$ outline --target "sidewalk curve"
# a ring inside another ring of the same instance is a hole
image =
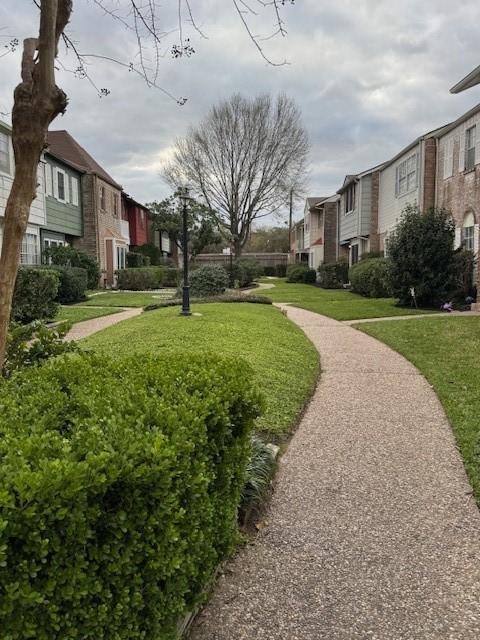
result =
[[[301,327],[320,351],[323,377],[281,463],[268,517],[269,524],[228,566],[204,611],[197,617],[190,634],[191,640],[452,640],[480,639],[480,514],[474,501],[449,423],[432,388],[409,362],[380,342],[344,324],[299,308],[286,307],[288,316]]]
[[[99,317],[79,322],[74,324],[69,332],[65,337],[65,340],[79,340],[94,334],[101,330],[119,323],[119,322],[138,316],[143,312],[143,308],[125,308],[124,310],[117,313]]]

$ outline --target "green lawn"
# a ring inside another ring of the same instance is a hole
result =
[[[79,303],[82,305],[112,307],[143,307],[150,304],[159,302],[163,300],[172,298],[175,293],[176,289],[164,289],[159,292],[146,293],[140,292],[122,292],[106,291],[90,296],[86,302]]]
[[[373,299],[364,297],[346,290],[330,289],[324,289],[312,285],[292,283],[287,283],[285,279],[264,279],[264,283],[271,283],[275,285],[274,289],[259,291],[262,295],[266,295],[276,302],[290,302],[296,306],[328,316],[338,320],[347,320],[427,313],[428,311],[395,306],[395,300],[390,298]]]
[[[450,318],[431,318],[403,321],[387,321],[357,325],[356,328],[379,339],[403,355],[418,368],[432,385],[441,401],[451,424],[479,505],[480,502],[480,318],[472,317],[454,317]]]
[[[194,305],[193,310],[201,315],[187,318],[179,317],[177,308],[168,308],[144,313],[140,316],[104,330],[82,342],[82,346],[107,353],[157,353],[167,358],[176,356],[168,354],[174,350],[182,350],[190,353],[206,351],[244,358],[253,367],[255,384],[263,393],[266,400],[266,411],[258,421],[258,429],[276,437],[282,437],[291,430],[315,384],[319,369],[318,355],[312,344],[298,327],[292,323],[275,307],[269,305],[220,303],[214,304]]]
[[[76,306],[61,306],[59,311],[54,321],[67,321],[72,322],[72,324],[83,321],[120,312],[122,311],[120,309],[109,307],[102,308],[88,307],[83,307],[74,305]]]

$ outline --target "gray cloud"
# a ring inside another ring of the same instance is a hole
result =
[[[100,99],[86,80],[80,81],[61,69],[57,79],[71,97],[67,114],[54,123],[53,128],[67,128],[132,195],[145,201],[163,197],[169,192],[158,174],[176,137],[184,135],[189,125],[198,123],[212,104],[238,91],[246,95],[283,91],[295,98],[302,110],[312,147],[309,186],[311,194],[331,194],[340,186],[346,173],[360,171],[386,160],[419,135],[455,118],[479,101],[480,88],[452,97],[447,89],[480,63],[477,44],[479,35],[480,7],[475,0],[465,0],[456,4],[446,0],[406,0],[394,4],[389,0],[339,0],[334,4],[320,0],[306,0],[284,10],[289,36],[263,42],[267,52],[275,60],[288,59],[289,64],[280,68],[267,65],[251,44],[229,2],[222,0],[200,0],[195,3],[198,19],[209,40],[186,28],[197,53],[190,59],[173,60],[166,54],[160,66],[160,82],[172,95],[189,97],[185,106],[181,107],[122,68],[103,61],[92,62],[91,72],[98,86],[110,89],[110,96]],[[128,61],[135,56],[135,40],[117,23],[102,14],[91,1],[76,0],[71,32],[82,50]],[[0,36],[12,34],[22,39],[35,33],[37,13],[33,3],[4,0],[0,8]],[[19,53],[0,57],[0,111],[10,111],[12,92],[19,76]],[[251,23],[255,33],[267,35],[272,25],[263,15]],[[166,25],[176,4],[171,0],[165,3]],[[73,57],[62,58],[65,65],[74,66]]]

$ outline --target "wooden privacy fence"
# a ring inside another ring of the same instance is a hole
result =
[[[283,265],[287,265],[288,261],[288,253],[243,253],[241,258],[254,260],[264,267]],[[201,254],[196,256],[194,262],[199,265],[206,264],[229,265],[231,260],[236,258],[223,254],[215,254]]]

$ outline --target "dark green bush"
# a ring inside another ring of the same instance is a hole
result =
[[[43,254],[48,263],[55,265],[81,268],[87,270],[87,286],[90,290],[98,288],[100,279],[100,270],[97,262],[89,255],[73,247],[67,245],[65,246],[52,247],[45,250]]]
[[[4,377],[9,377],[15,372],[66,352],[74,351],[78,349],[77,343],[70,341],[65,341],[65,337],[71,326],[69,322],[64,322],[55,327],[50,327],[41,321],[35,321],[26,325],[11,323],[7,336],[5,359],[0,374]]]
[[[128,290],[137,291],[157,289],[162,286],[162,267],[141,267],[139,268],[130,268],[119,270],[117,273],[117,288],[121,290]]]
[[[264,269],[257,261],[246,258],[243,258],[233,261],[231,265],[227,265],[225,268],[229,276],[229,283],[231,287],[239,287],[241,288],[246,287],[254,282],[256,278],[260,277],[264,273]]]
[[[150,265],[154,266],[158,266],[162,264],[162,252],[159,247],[153,244],[144,244],[144,245],[132,247],[133,252],[142,254],[150,259]]]
[[[266,296],[250,294],[249,295],[237,294],[224,294],[226,295],[211,296],[203,298],[195,297],[190,299],[192,304],[219,303],[244,303],[263,304],[272,305],[272,299]],[[144,307],[144,311],[151,311],[156,309],[177,306],[182,306],[182,298],[175,298],[148,305]]]
[[[454,291],[452,297],[456,302],[464,303],[466,297],[476,297],[474,282],[475,256],[472,251],[462,249],[455,251],[454,258]]]
[[[88,285],[88,274],[86,269],[76,267],[52,265],[47,268],[56,271],[59,276],[59,287],[57,297],[58,302],[62,304],[69,304],[79,302],[86,299],[86,292]]]
[[[177,287],[179,283],[180,273],[178,268],[170,266],[162,267],[162,271],[161,282],[162,287]]]
[[[139,252],[132,252],[127,253],[126,257],[127,267],[130,268],[137,268],[146,266],[150,266],[150,257]]]
[[[175,353],[165,357],[134,356],[110,360],[104,356],[72,354],[26,370],[0,384],[0,624],[5,640],[42,640],[58,638],[130,640],[137,639],[173,640],[178,617],[193,607],[220,560],[233,549],[237,534],[237,513],[249,451],[250,432],[259,408],[258,395],[251,389],[251,370],[237,358],[219,360],[213,356]]]
[[[276,267],[274,266],[269,265],[264,267],[264,275],[269,277],[273,277],[276,276]]]
[[[316,282],[317,273],[314,269],[310,269],[308,265],[303,263],[294,264],[288,265],[286,273],[287,275],[287,282],[292,282],[312,284]]]
[[[287,265],[285,264],[277,264],[275,267],[275,274],[273,274],[277,277],[286,277],[287,269]]]
[[[321,287],[328,289],[334,289],[341,288],[348,283],[349,266],[347,261],[343,260],[335,263],[327,264],[321,264],[318,268],[318,282]]]
[[[305,274],[309,269],[308,265],[303,263],[292,264],[288,265],[286,272],[287,282],[303,282],[304,280]]]
[[[421,306],[438,306],[450,297],[455,286],[454,224],[448,211],[438,209],[431,209],[423,214],[417,207],[408,206],[403,213],[401,220],[388,239],[387,250],[389,261],[389,277],[394,297],[398,298],[401,304],[411,304],[412,300],[410,289],[414,288],[417,302]]]
[[[21,267],[18,271],[12,303],[11,320],[24,324],[29,323],[35,320],[50,319],[54,318],[58,310],[57,296],[60,282],[58,273],[51,269],[28,267]]]
[[[216,265],[204,265],[191,273],[190,278],[190,292],[193,297],[207,297],[222,294],[227,289],[229,282],[228,274],[224,268]]]
[[[391,289],[389,283],[388,261],[384,258],[377,257],[361,261],[351,267],[349,273],[350,280],[353,292],[372,298],[381,298],[391,296]]]

